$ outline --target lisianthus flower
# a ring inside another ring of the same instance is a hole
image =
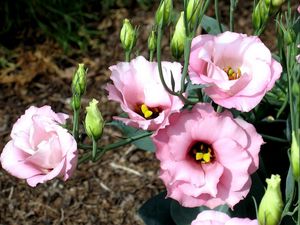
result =
[[[247,112],[254,108],[263,98],[267,91],[271,90],[275,82],[280,76],[282,69],[281,65],[273,59],[269,50],[261,41],[257,36],[247,36],[243,34],[230,32],[226,32],[217,36],[207,35],[200,35],[193,39],[190,57],[189,73],[193,84],[202,84],[206,86],[204,90],[207,95],[216,103],[227,108],[234,108],[241,111]]]
[[[77,164],[77,143],[71,134],[64,128],[60,125],[65,124],[68,115],[61,113],[55,113],[50,106],[44,106],[40,108],[32,106],[17,120],[12,129],[11,136],[11,140],[6,144],[0,157],[2,167],[12,175],[21,179],[26,179],[28,184],[33,187],[39,183],[43,183],[56,177],[62,177],[65,181],[71,176]]]
[[[257,220],[252,220],[248,218],[239,218],[233,217],[235,218],[231,218],[226,214],[222,212],[210,210],[206,210],[198,214],[197,218],[193,221],[192,221],[191,225],[238,225],[259,225]]]
[[[109,93],[108,98],[115,101],[119,102],[123,111],[127,113],[129,118],[115,117],[114,118],[123,122],[128,125],[146,130],[156,130],[160,127],[164,127],[168,122],[168,116],[173,112],[178,111],[182,108],[183,104],[179,98],[168,93],[164,88],[159,77],[157,62],[149,62],[144,57],[140,56],[129,62],[122,62],[109,68],[112,72],[111,79],[114,84],[108,84],[106,89]],[[163,74],[167,84],[171,87],[171,74],[173,75],[175,82],[175,90],[179,89],[181,74],[181,63],[162,62]]]
[[[172,114],[169,119],[170,124],[163,129],[160,129],[153,138],[156,148],[156,156],[160,161],[160,177],[163,181],[167,190],[167,196],[176,200],[185,207],[189,207],[206,206],[210,208],[214,208],[220,205],[228,204],[231,208],[248,194],[251,184],[251,180],[250,175],[258,169],[258,154],[263,143],[262,137],[258,134],[253,126],[241,119],[234,119],[230,112],[216,113],[210,104],[204,103],[198,104],[190,111],[186,110],[181,112]]]

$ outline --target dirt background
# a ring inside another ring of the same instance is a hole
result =
[[[158,172],[159,164],[153,153],[145,152],[129,145],[112,152],[108,152],[101,160],[95,163],[90,162],[79,166],[70,180],[63,182],[58,179],[39,185],[35,188],[29,187],[26,182],[13,177],[0,168],[0,225],[51,224],[134,224],[143,225],[142,221],[137,214],[139,207],[148,199],[164,189],[162,182],[158,178]],[[121,8],[111,10],[108,16],[94,26],[101,31],[101,35],[95,40],[90,40],[88,52],[82,52],[75,50],[66,55],[54,41],[49,39],[42,43],[31,43],[27,41],[30,37],[24,37],[24,42],[9,51],[0,48],[0,53],[11,63],[8,67],[0,69],[0,152],[8,141],[11,128],[19,116],[30,106],[51,105],[55,112],[64,112],[72,115],[70,105],[70,85],[72,76],[77,64],[82,61],[89,68],[87,92],[83,99],[83,109],[92,97],[100,100],[100,107],[105,120],[110,121],[113,115],[118,115],[121,111],[117,103],[109,102],[104,88],[109,79],[110,73],[107,67],[123,60],[124,54],[119,43],[119,30],[125,17],[131,19],[132,23],[139,26],[139,38],[136,50],[137,54],[148,56],[146,43],[148,35],[153,25],[153,18],[156,6],[147,10],[142,9],[137,6],[129,9]],[[251,34],[251,21],[252,1],[240,1],[236,15],[236,31]],[[122,135],[111,127],[106,127],[101,143],[110,143]],[[263,39],[270,48],[274,49],[274,28],[270,27],[264,34]],[[224,23],[228,23],[228,1],[222,1],[221,6],[221,17]],[[164,59],[170,59],[167,37],[163,45]],[[213,6],[207,14],[213,15]]]

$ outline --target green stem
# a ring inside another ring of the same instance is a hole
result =
[[[150,51],[149,54],[149,61],[152,62],[154,57],[154,51]]]
[[[73,136],[77,142],[78,139],[78,135],[79,125],[79,110],[74,109],[73,114],[73,128],[72,132]]]
[[[232,31],[233,33],[234,29],[234,11],[236,7],[237,3],[237,0],[230,0],[230,31]]]
[[[188,72],[189,60],[191,48],[191,44],[192,42],[193,36],[191,37],[186,37],[185,41],[184,52],[184,65],[182,74],[181,79],[181,87],[180,94],[183,94],[185,92],[186,88],[185,84]]]
[[[217,107],[217,111],[218,113],[222,112],[223,107],[219,105]]]
[[[130,60],[131,51],[125,51],[125,61],[127,62],[131,61]]]
[[[95,160],[96,159],[97,161],[100,157],[98,156],[101,156],[106,152],[120,147],[131,143],[138,140],[149,136],[153,134],[150,132],[148,133],[144,133],[131,137],[127,138],[111,144],[107,145],[103,147],[96,148]],[[93,156],[92,156],[91,152],[87,152],[79,159],[78,164],[80,164],[89,160],[92,159]],[[93,147],[93,146],[81,144],[78,144],[78,148],[85,149],[92,149]]]
[[[93,136],[92,138],[92,158],[94,162],[96,158],[97,148],[97,142]]]
[[[159,75],[161,81],[166,91],[173,95],[177,95],[177,93],[171,90],[167,85],[164,79],[162,68],[161,59],[161,48],[162,32],[162,26],[160,25],[158,25],[158,29],[157,44],[157,60]]]
[[[215,0],[215,16],[218,23],[219,29],[221,34],[222,32],[223,34],[223,29],[220,21],[219,14],[219,5],[218,0]]]

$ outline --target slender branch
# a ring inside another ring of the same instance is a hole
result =
[[[117,142],[101,147],[96,148],[96,151],[95,156],[96,162],[100,157],[98,156],[101,156],[108,151],[115,149],[120,147],[131,143],[138,140],[149,136],[152,135],[152,132],[146,133],[146,132],[135,136],[126,138]],[[79,159],[78,164],[80,164],[89,160],[92,159],[92,155],[91,152],[86,152],[88,153],[83,154],[83,156]],[[92,146],[88,145],[80,144],[78,144],[78,148],[87,149],[92,149]]]
[[[131,51],[125,51],[125,61],[127,62],[131,61],[130,60]]]
[[[236,7],[237,3],[237,0],[230,0],[230,31],[232,31],[233,33],[234,29],[234,11]]]
[[[215,7],[215,16],[218,23],[219,29],[221,33],[223,33],[223,29],[220,21],[219,14],[219,5],[218,0],[215,0],[215,5],[214,3]]]
[[[289,141],[281,138],[275,137],[269,135],[263,134],[260,133],[260,135],[266,139],[277,142],[285,143],[289,143],[287,142]]]
[[[73,136],[77,142],[78,139],[78,135],[79,125],[79,110],[74,109],[73,114],[73,128],[72,132]]]

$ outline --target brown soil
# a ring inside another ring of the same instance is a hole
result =
[[[153,153],[146,152],[135,148],[134,146],[129,145],[108,153],[98,162],[94,163],[90,162],[79,166],[70,180],[65,182],[56,179],[34,188],[29,187],[25,182],[10,176],[5,170],[0,170],[0,225],[21,224],[137,224],[144,224],[137,215],[137,211],[143,202],[163,190],[162,182],[158,178],[158,171],[159,165]],[[11,51],[7,51],[1,48],[0,53],[12,64],[0,70],[0,150],[7,143],[12,126],[19,116],[31,105],[41,106],[46,104],[51,106],[57,112],[64,112],[72,115],[70,105],[70,85],[72,75],[78,62],[84,62],[89,69],[87,93],[83,99],[83,109],[91,98],[96,98],[101,102],[100,106],[105,120],[110,121],[113,115],[118,115],[121,111],[116,103],[108,102],[104,88],[109,79],[109,66],[123,60],[123,52],[119,43],[119,31],[124,17],[131,18],[134,24],[139,25],[139,41],[137,49],[137,53],[147,56],[146,44],[147,36],[153,24],[154,9],[147,11],[137,8],[133,9],[112,9],[109,16],[97,24],[97,28],[103,32],[97,40],[90,40],[89,51],[84,53],[74,49],[71,54],[65,55],[59,47],[52,41],[48,40],[44,43],[31,46],[20,45]],[[243,1],[236,16],[238,31],[251,34],[251,17],[252,1]],[[122,135],[112,127],[107,127],[101,143],[110,143]],[[273,36],[272,29],[266,32],[267,45],[274,48]],[[228,6],[223,3],[221,16],[227,21]],[[165,59],[169,59],[167,41],[165,39],[164,48],[166,54]],[[209,14],[213,14],[213,10],[210,10]]]

